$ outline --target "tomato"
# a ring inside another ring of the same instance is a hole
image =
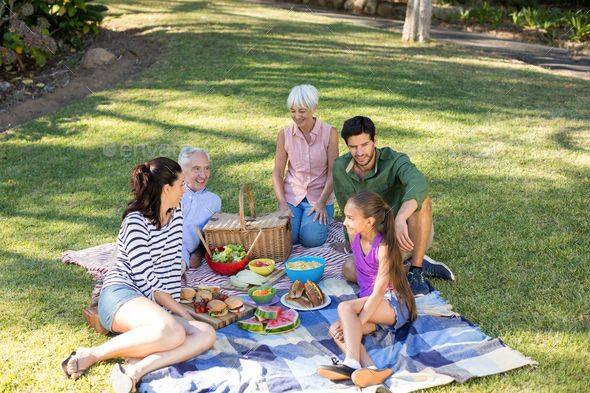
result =
[[[206,304],[204,301],[202,301],[194,304],[194,308],[195,312],[200,313],[204,313],[207,311]]]

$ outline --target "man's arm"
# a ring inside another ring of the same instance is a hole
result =
[[[415,200],[417,204],[413,211],[408,214],[408,218],[415,210],[420,210],[424,201],[428,195],[429,188],[426,178],[416,167],[410,160],[408,156],[403,153],[399,159],[399,164],[395,166],[397,167],[396,176],[404,186],[405,192],[402,198],[402,202],[404,203],[411,200]]]

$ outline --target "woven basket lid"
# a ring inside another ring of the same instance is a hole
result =
[[[246,216],[246,229],[269,229],[278,228],[286,226],[289,218],[280,212],[274,212],[261,216],[257,216],[254,220],[250,217]],[[235,214],[223,213],[218,212],[214,214],[204,227],[204,231],[217,230],[240,230],[240,220],[239,215]]]

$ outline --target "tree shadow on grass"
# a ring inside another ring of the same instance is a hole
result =
[[[290,88],[301,82],[315,83],[326,97],[322,98],[322,108],[329,112],[330,108],[348,108],[356,113],[356,107],[382,108],[386,111],[409,111],[443,117],[461,114],[467,122],[476,122],[490,114],[499,119],[511,119],[517,116],[531,116],[548,119],[558,118],[590,120],[590,114],[582,109],[578,100],[570,100],[577,90],[583,95],[582,85],[566,89],[561,88],[567,78],[482,64],[473,64],[464,52],[436,46],[416,47],[391,46],[384,44],[347,42],[344,37],[373,33],[365,28],[340,23],[319,25],[334,33],[309,35],[309,26],[303,22],[287,22],[269,19],[263,19],[249,26],[250,31],[244,31],[244,23],[223,23],[223,31],[177,32],[179,28],[202,26],[181,24],[175,26],[175,30],[151,32],[146,35],[165,37],[171,44],[164,62],[155,70],[151,70],[132,80],[122,82],[115,90],[148,89],[154,93],[154,98],[139,98],[133,103],[158,109],[164,102],[157,93],[186,93],[187,97],[207,102],[209,98],[228,97],[232,106],[252,108],[256,114],[271,114],[284,113],[284,102]],[[102,112],[96,108],[109,102],[124,103],[126,97],[107,99],[98,94],[72,105],[49,117],[52,122],[61,121],[67,112],[74,122],[79,114]],[[18,139],[37,140],[56,128],[32,122],[15,132]],[[340,96],[332,93],[343,89],[358,92],[358,96]],[[62,136],[79,133],[61,128]],[[126,115],[120,111],[108,113],[116,117]],[[390,34],[392,40],[398,40],[398,35]],[[274,27],[267,33],[269,23]],[[145,122],[150,124],[150,118],[146,116]],[[141,29],[149,32],[150,26]]]
[[[0,290],[0,297],[5,303],[8,299],[16,306],[9,310],[3,310],[3,319],[9,324],[17,325],[24,329],[39,330],[46,325],[65,324],[77,330],[82,320],[81,309],[88,305],[90,299],[89,295],[94,285],[92,277],[86,273],[78,266],[65,266],[56,259],[47,259],[35,258],[22,254],[4,250],[0,250],[0,258],[2,269],[1,275],[3,284]]]
[[[564,149],[576,152],[588,152],[590,148],[590,129],[587,127],[569,127],[558,131],[551,136],[551,139],[560,147]]]

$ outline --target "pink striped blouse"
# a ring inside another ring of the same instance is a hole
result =
[[[311,132],[309,144],[296,124],[292,123],[283,130],[284,134],[285,147],[288,157],[288,168],[284,183],[285,200],[296,207],[306,197],[310,204],[315,204],[318,200],[328,179],[328,147],[332,126],[317,119]],[[330,205],[334,203],[334,195],[332,191],[325,205]]]

